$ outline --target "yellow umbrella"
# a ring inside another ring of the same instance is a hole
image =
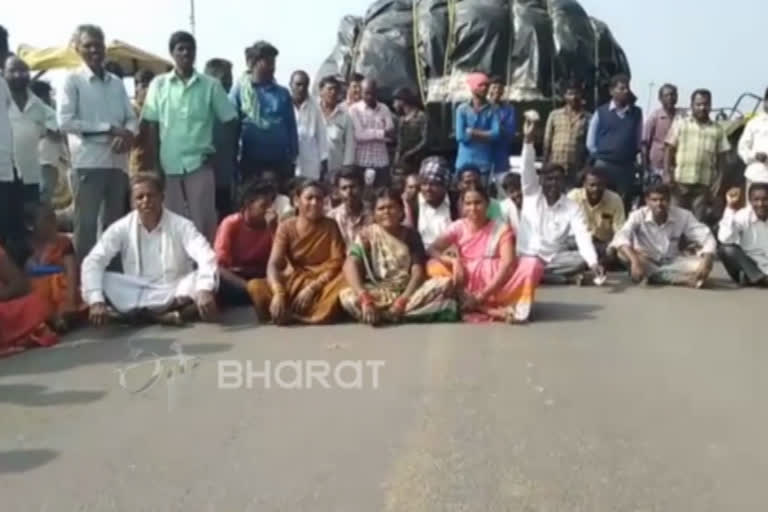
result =
[[[117,63],[123,71],[126,76],[131,76],[141,69],[150,70],[157,74],[169,71],[173,67],[169,61],[124,42],[115,40],[108,45],[106,51],[107,60]],[[83,63],[72,46],[37,49],[28,45],[21,45],[18,49],[17,54],[33,71],[46,71],[54,69],[70,69],[78,67]]]
[[[115,39],[107,48],[107,59],[117,63],[127,75],[132,75],[141,70],[146,70],[153,71],[156,75],[167,72],[173,67],[171,62],[127,43]]]
[[[75,68],[81,65],[82,61],[73,48],[69,47],[57,47],[39,49],[26,45],[20,45],[17,51],[17,55],[34,71],[45,71],[53,69],[68,69]]]

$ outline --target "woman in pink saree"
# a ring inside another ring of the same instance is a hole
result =
[[[459,298],[464,320],[471,322],[504,321],[510,323],[522,323],[528,320],[537,287],[544,271],[544,263],[536,258],[522,258],[516,262],[513,232],[507,224],[489,220],[487,213],[489,198],[486,191],[473,188],[464,191],[461,200],[463,218],[454,222],[429,248],[430,255],[452,271],[454,286]],[[446,249],[452,246],[457,247],[458,257],[451,257],[444,254]]]

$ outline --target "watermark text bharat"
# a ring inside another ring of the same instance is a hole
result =
[[[218,389],[225,390],[251,389],[255,388],[291,390],[324,389],[359,390],[369,389],[378,390],[380,383],[380,371],[385,365],[385,361],[377,360],[345,360],[332,363],[325,360],[286,360],[277,362],[268,360],[255,362],[251,360],[242,361],[236,360],[218,360]]]

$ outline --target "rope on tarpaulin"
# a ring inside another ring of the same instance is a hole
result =
[[[447,41],[444,59],[443,76],[448,76],[452,74],[453,70],[449,68],[449,62],[455,49],[456,44],[455,39],[456,8],[455,4],[455,0],[448,0],[447,6],[448,10],[448,17],[449,21],[448,26],[448,41]]]
[[[597,26],[594,18],[590,17],[590,25],[592,26],[594,37],[594,46],[595,50],[594,59],[594,68],[595,70],[593,88],[595,110],[599,105],[600,101],[599,94],[600,70],[600,61],[599,42]]]
[[[551,83],[550,85],[551,89],[550,94],[552,109],[556,108],[557,103],[556,98],[556,87],[555,48],[556,47],[555,38],[554,20],[552,14],[552,9],[551,0],[545,0],[548,18],[551,26],[552,48],[550,52],[550,71]]]
[[[357,29],[357,33],[350,50],[350,59],[349,68],[345,77],[344,78],[346,83],[349,84],[350,83],[351,75],[355,73],[355,65],[357,57],[359,53],[359,46],[361,42],[364,29],[365,25],[365,20],[366,19],[362,18],[360,25]]]
[[[419,48],[420,38],[418,18],[418,2],[415,0],[412,3],[412,16],[413,50],[417,82],[419,89],[418,93],[422,101],[422,105],[426,106],[427,94],[426,88],[424,86],[425,79],[419,56]]]
[[[515,35],[516,37],[515,25],[515,21],[513,0],[510,0],[507,5],[509,6],[509,22],[510,26],[508,42],[508,54],[507,58],[508,64],[511,57],[514,53]],[[507,86],[511,85],[513,74],[513,67],[508,65],[506,69],[507,76],[505,78],[505,83]]]

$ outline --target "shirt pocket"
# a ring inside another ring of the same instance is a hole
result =
[[[709,156],[717,153],[717,142],[719,139],[715,132],[710,134],[703,134],[701,137],[700,148],[703,153],[702,158],[705,158]]]
[[[329,140],[336,142],[341,140],[342,135],[341,130],[338,126],[334,125],[328,125],[327,128],[327,135]]]

